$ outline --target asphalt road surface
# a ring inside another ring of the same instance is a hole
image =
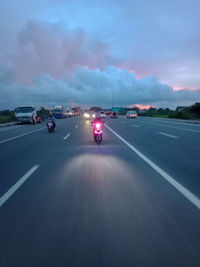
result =
[[[191,267],[200,266],[200,125],[147,118],[141,118],[128,120],[124,118],[113,119],[107,118],[103,136],[103,141],[99,146],[93,141],[91,124],[80,117],[76,117],[57,121],[57,127],[54,133],[48,133],[45,124],[37,125],[12,126],[0,129],[0,267],[31,266],[52,266],[97,267],[102,266],[115,267],[144,266],[161,267],[186,266]]]

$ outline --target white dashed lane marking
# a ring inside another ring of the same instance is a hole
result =
[[[162,132],[158,132],[158,134],[172,138],[176,139],[180,137],[172,135]]]
[[[63,139],[64,140],[66,140],[71,134],[72,133],[68,133]]]

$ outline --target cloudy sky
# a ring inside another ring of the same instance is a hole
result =
[[[175,107],[179,105],[189,105],[200,100],[200,21],[199,16],[200,0],[170,0],[166,1],[156,0],[37,0],[18,0],[16,6],[16,0],[0,0],[0,109],[7,108],[12,108],[18,105],[28,104],[41,105],[50,107],[56,104],[63,104],[69,106],[76,104],[110,106],[113,97],[115,106],[125,106],[137,104]]]

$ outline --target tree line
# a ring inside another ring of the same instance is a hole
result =
[[[167,118],[186,119],[190,120],[191,119],[200,119],[200,102],[198,102],[193,105],[188,107],[181,107],[179,106],[175,109],[177,110],[170,110],[169,108],[165,108],[165,109],[161,108],[155,109],[157,108],[151,108],[148,110],[144,111],[140,114],[141,116],[154,117]]]
[[[127,108],[126,110],[136,110],[140,116],[153,117],[167,118],[186,119],[190,120],[191,119],[200,119],[200,102],[198,102],[193,105],[188,107],[182,107],[178,106],[175,111],[168,108],[153,108],[153,107],[147,110],[142,110],[142,111],[135,107],[131,108]],[[0,123],[3,123],[12,122],[16,121],[15,112],[11,110],[2,110],[4,111],[0,111]],[[43,107],[41,107],[37,112],[37,116],[45,117],[49,115],[49,110],[48,110]],[[97,112],[101,110],[101,108],[99,107],[93,107],[89,108],[95,112]]]

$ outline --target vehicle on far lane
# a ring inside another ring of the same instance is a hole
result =
[[[92,111],[88,111],[84,113],[84,118],[87,120],[93,119],[92,120],[96,117],[96,116],[94,112]]]
[[[36,122],[38,123],[42,123],[42,118],[39,116],[36,117]]]
[[[75,111],[71,109],[70,111],[69,109],[68,116],[70,117],[75,116]]]
[[[126,118],[129,119],[133,118],[137,118],[138,115],[136,111],[128,111],[126,115]]]
[[[53,111],[53,116],[57,119],[61,119],[66,118],[67,114],[67,111],[65,107],[63,106],[55,106],[54,110]]]
[[[105,119],[106,117],[106,115],[105,111],[99,111],[99,114],[101,118]]]
[[[36,115],[37,117],[36,111],[34,106],[20,106],[15,109],[15,115],[17,119],[18,122],[21,123],[31,123],[35,124],[37,122],[36,119]]]
[[[74,111],[74,115],[77,116],[79,116],[81,113],[81,108],[79,107],[75,107],[71,109]]]
[[[112,112],[110,116],[110,118],[118,118],[117,113],[118,112]]]
[[[106,113],[107,116],[111,115],[111,111],[109,110],[107,110]]]

